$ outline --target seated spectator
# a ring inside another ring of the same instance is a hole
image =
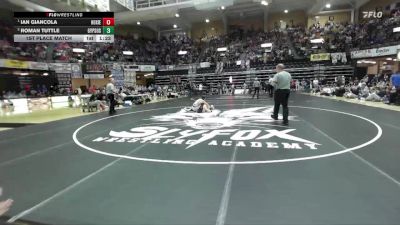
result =
[[[103,100],[99,100],[99,95],[100,95],[98,90],[96,90],[95,93],[92,94],[89,99],[89,105],[94,106],[96,106],[97,110],[104,111],[106,107],[106,102]]]
[[[377,102],[382,101],[382,99],[378,94],[378,90],[374,88],[369,94],[368,97],[367,96],[365,100],[368,101],[372,101]]]

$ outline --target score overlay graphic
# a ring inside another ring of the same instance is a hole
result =
[[[114,12],[14,12],[14,42],[108,42],[110,43],[114,42]]]

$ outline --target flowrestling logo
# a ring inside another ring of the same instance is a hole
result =
[[[193,149],[196,147],[222,147],[252,148],[269,150],[284,149],[307,150],[317,150],[320,145],[319,143],[297,136],[300,132],[293,128],[284,127],[277,124],[271,117],[273,107],[257,107],[238,109],[224,110],[215,110],[210,113],[197,113],[184,109],[177,112],[163,115],[153,116],[149,119],[143,125],[126,130],[113,130],[109,131],[108,136],[94,138],[92,142],[117,143],[126,143],[168,145],[181,146],[185,149]],[[294,116],[289,116],[290,123],[296,123],[300,121]]]
[[[363,11],[365,12],[361,12],[363,13],[363,17],[364,19],[369,18],[382,18],[383,16],[383,12],[381,11]]]

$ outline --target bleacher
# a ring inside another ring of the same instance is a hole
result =
[[[197,69],[197,74],[193,75],[189,75],[187,70],[183,71],[160,71],[156,73],[155,80],[158,85],[173,85],[176,83],[171,83],[170,75],[180,75],[181,82],[186,82],[190,79],[196,86],[206,80],[206,83],[213,87],[217,86],[219,82],[224,83],[229,82],[229,78],[232,76],[233,83],[237,86],[241,86],[245,82],[250,83],[256,77],[264,81],[266,81],[275,74],[275,67],[277,62],[260,65],[249,70],[242,69],[240,66],[225,68],[221,74],[215,74],[215,67],[211,68],[201,68]],[[315,63],[304,61],[297,61],[293,62],[285,62],[286,70],[291,74],[293,79],[298,80],[319,78],[328,82],[334,81],[335,77],[339,76],[352,77],[354,72],[354,67],[349,64],[340,64],[334,65],[331,63]]]

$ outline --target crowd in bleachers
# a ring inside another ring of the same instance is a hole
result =
[[[42,43],[17,43],[13,42],[13,27],[5,22],[0,20],[0,58],[15,59],[25,60],[38,61],[46,61],[47,45]]]
[[[57,44],[51,43],[14,43],[12,39],[13,30],[12,26],[0,21],[0,57],[4,58],[41,61],[86,62],[129,61],[141,64],[148,63],[159,65],[175,65],[206,61],[211,63],[222,62],[226,65],[234,64],[238,61],[249,61],[253,64],[285,60],[306,58],[311,54],[317,52],[347,52],[355,48],[364,48],[394,43],[400,41],[400,33],[393,33],[392,28],[400,25],[399,13],[395,13],[390,17],[379,19],[373,19],[355,24],[345,23],[337,23],[330,21],[325,24],[321,24],[317,21],[308,28],[297,26],[289,26],[285,29],[276,28],[269,32],[237,29],[231,29],[227,35],[203,38],[200,43],[183,34],[179,35],[164,36],[157,40],[151,40],[129,36],[115,36],[115,43],[61,43]],[[311,44],[310,39],[323,38],[325,43],[318,45]],[[86,53],[73,53],[72,48],[84,48]],[[273,43],[272,49],[260,47],[262,43]],[[217,52],[218,47],[228,47],[228,52]],[[180,50],[188,51],[186,55],[177,55]],[[132,51],[133,55],[124,55],[122,51]]]
[[[276,30],[269,32],[265,32],[237,29],[235,29],[226,35],[210,38],[209,42],[203,53],[201,56],[200,61],[213,62],[222,62],[226,65],[230,66],[238,61],[246,62],[248,60],[254,63],[281,60],[285,60],[290,59],[291,56],[288,44],[288,37],[284,31]],[[274,47],[272,48],[263,48],[260,46],[264,43],[272,43]],[[218,52],[217,49],[221,47],[227,47],[227,52]]]
[[[400,89],[392,85],[389,74],[378,74],[376,75],[372,75],[366,76],[360,80],[356,79],[348,82],[336,82],[327,84],[321,84],[317,81],[313,82],[312,93],[327,96],[331,96],[344,97],[350,99],[357,99],[363,101],[383,102],[387,104],[393,104],[400,105]]]
[[[361,49],[394,44],[400,42],[400,33],[393,33],[393,28],[400,26],[400,14],[396,12],[389,17],[377,19],[373,19],[362,21],[356,24],[347,23],[335,23],[334,21],[330,21],[325,24],[315,23],[307,29],[303,27],[297,27],[289,28],[288,32],[294,44],[296,50],[299,55],[306,57],[315,52],[348,52],[353,49]],[[324,38],[324,43],[319,45],[312,45],[309,40],[321,38]]]
[[[162,37],[158,40],[137,39],[130,37],[115,36],[115,40],[113,44],[105,43],[60,43],[55,46],[53,52],[53,59],[61,61],[77,62],[81,60],[85,62],[98,62],[125,61],[136,62],[140,64],[149,63],[160,65],[183,64],[194,63],[198,56],[199,51],[189,37],[185,35],[172,35],[167,37]],[[85,53],[81,54],[72,52],[72,48],[80,48],[85,49]],[[185,50],[190,53],[186,55],[178,55],[179,50]],[[124,55],[122,51],[132,51],[133,55]]]

